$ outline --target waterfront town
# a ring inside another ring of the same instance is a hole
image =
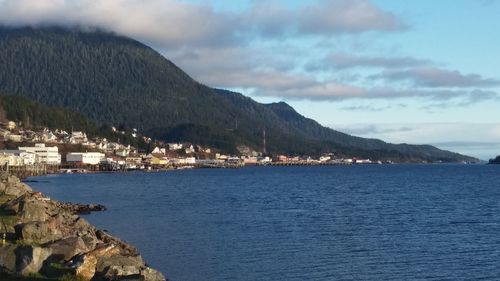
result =
[[[0,166],[5,167],[30,167],[43,165],[51,168],[52,172],[61,172],[68,173],[75,172],[140,170],[155,171],[169,169],[202,168],[235,168],[247,165],[322,165],[345,164],[370,164],[375,162],[368,159],[337,159],[333,153],[326,154],[316,159],[310,157],[298,156],[279,155],[272,157],[250,149],[246,147],[241,148],[241,155],[226,155],[216,149],[189,143],[170,143],[156,142],[139,134],[135,128],[130,135],[135,138],[142,138],[145,142],[153,144],[151,151],[141,151],[135,147],[111,141],[105,138],[95,137],[89,138],[85,132],[79,131],[67,132],[61,129],[52,130],[45,128],[36,131],[24,129],[12,121],[0,123],[0,143],[4,144],[0,147]],[[113,131],[123,135],[127,132],[112,127]]]

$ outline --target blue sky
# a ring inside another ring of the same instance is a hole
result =
[[[500,43],[499,26],[500,0],[428,0],[410,1],[388,0],[318,0],[314,1],[254,0],[237,1],[221,0],[0,0],[0,23],[11,25],[25,25],[54,24],[95,26],[133,37],[152,46],[199,81],[210,86],[236,90],[262,102],[274,102],[284,100],[296,108],[298,112],[327,126],[364,137],[376,137],[390,142],[425,143],[487,159],[500,153],[500,120],[495,113],[500,104],[500,74],[497,70],[500,59]]]

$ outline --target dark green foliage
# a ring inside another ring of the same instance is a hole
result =
[[[85,131],[89,137],[103,137],[113,141],[125,144],[130,144],[136,147],[146,150],[147,144],[141,139],[136,139],[131,136],[132,131],[129,129],[125,129],[126,134],[114,133],[109,126],[97,126],[95,122],[89,120],[81,114],[67,109],[47,106],[24,97],[0,94],[0,111],[5,112],[6,118],[21,123],[24,128],[40,130],[41,128],[62,129],[68,132],[75,131]],[[0,148],[15,148],[19,145],[16,143],[5,143]],[[70,151],[83,151],[83,147],[70,147]]]
[[[59,28],[0,28],[0,90],[28,97],[48,105],[68,108],[81,113],[97,123],[138,129],[147,135],[167,141],[185,141],[216,146],[230,152],[242,144],[259,151],[263,150],[263,131],[266,131],[267,151],[273,154],[297,154],[314,156],[326,152],[334,152],[348,156],[363,156],[374,158],[400,160],[456,161],[473,159],[427,146],[393,145],[376,140],[353,137],[324,127],[312,120],[302,116],[285,103],[261,104],[240,94],[222,90],[212,89],[198,83],[171,62],[150,48],[134,40],[99,31],[86,32]]]
[[[24,97],[0,94],[0,108],[2,108],[5,112],[7,120],[14,120],[22,123],[23,127],[28,129],[31,128],[43,127],[64,129],[71,132],[72,129],[76,131],[85,131],[94,134],[97,132],[97,125],[79,113],[61,108],[51,107],[38,103]]]

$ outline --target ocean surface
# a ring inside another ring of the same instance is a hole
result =
[[[30,179],[29,185],[53,198],[64,201],[105,204],[110,210],[85,216],[91,223],[137,246],[148,264],[161,271],[172,281],[227,280],[472,280],[500,280],[500,166],[474,165],[371,165],[366,166],[310,167],[256,167],[233,170],[229,169],[184,170],[159,173],[130,173],[71,175],[55,175]]]

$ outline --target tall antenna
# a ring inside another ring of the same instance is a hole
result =
[[[264,127],[263,132],[263,154],[267,154],[266,139],[266,131]]]

